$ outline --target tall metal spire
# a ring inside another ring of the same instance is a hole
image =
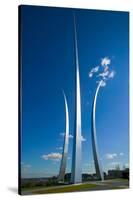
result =
[[[78,52],[77,37],[76,22],[75,17],[75,13],[74,15],[74,40],[75,58],[75,72],[76,76],[75,85],[75,94],[76,92],[75,99],[75,124],[74,131],[73,148],[72,166],[71,182],[74,183],[78,183],[82,182],[82,174],[81,155],[82,157],[81,153],[82,149],[81,148],[82,143],[81,142],[81,105],[80,88],[80,83],[79,66]]]
[[[102,81],[100,81],[97,87],[94,97],[92,110],[91,125],[91,129],[92,143],[92,147],[93,151],[94,159],[95,168],[97,177],[101,180],[104,180],[103,172],[102,169],[99,156],[98,147],[97,141],[96,128],[96,121],[95,117],[96,113],[96,106],[97,96],[102,83]]]
[[[58,181],[63,181],[64,179],[66,167],[68,152],[69,136],[69,120],[68,107],[66,97],[64,91],[63,93],[65,105],[65,109],[66,123],[65,131],[64,140],[63,150],[61,163],[59,175],[58,177]]]

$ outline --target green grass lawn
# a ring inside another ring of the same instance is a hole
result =
[[[120,189],[128,188],[128,182],[130,181],[123,179],[113,179],[111,180],[107,180],[102,182],[98,181],[92,183],[88,182],[75,185],[62,185],[64,184],[58,185],[58,184],[54,186],[55,185],[47,186],[37,186],[25,188],[21,188],[22,192],[23,195],[30,194],[43,194],[58,193],[73,192],[84,191],[99,190]]]
[[[21,188],[22,192],[36,190],[37,189],[41,189],[47,186],[32,186],[34,187],[29,187]]]
[[[60,193],[69,192],[84,191],[85,188],[85,190],[87,189],[91,189],[96,187],[96,185],[88,183],[85,184],[75,185],[60,187],[56,188],[46,189],[38,191],[33,191],[32,194],[38,194],[53,193]]]

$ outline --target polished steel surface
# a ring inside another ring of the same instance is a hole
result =
[[[102,81],[100,81],[97,87],[94,97],[92,111],[91,129],[92,143],[92,147],[93,151],[94,159],[95,168],[97,177],[101,180],[104,180],[104,177],[101,164],[100,161],[98,147],[97,141],[96,126],[96,105],[98,93],[100,88],[102,84]]]
[[[74,16],[74,38],[75,56],[75,69],[76,73],[75,92],[76,93],[75,98],[75,123],[74,132],[73,145],[73,149],[72,166],[71,183],[78,183],[82,182],[82,165],[81,156],[82,158],[81,151],[81,144],[82,146],[81,137],[81,104],[80,87],[80,81],[79,66],[78,53],[77,38],[76,23],[75,18],[75,14]]]
[[[66,97],[64,91],[63,93],[65,105],[65,109],[66,125],[65,129],[64,142],[62,156],[61,164],[60,166],[60,170],[58,178],[58,181],[64,181],[64,179],[66,168],[67,160],[68,152],[69,136],[69,119],[68,106]]]

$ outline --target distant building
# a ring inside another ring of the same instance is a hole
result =
[[[107,175],[106,172],[103,172],[104,178],[104,180],[107,179]]]
[[[108,170],[108,178],[122,178],[123,176],[123,170]]]
[[[129,179],[129,168],[126,168],[124,169],[122,174],[123,174],[122,178]]]
[[[82,175],[82,180],[83,182],[88,181],[94,180],[93,179],[93,178],[92,174],[84,173]]]
[[[108,178],[122,178],[129,179],[129,168],[126,168],[122,170],[113,169],[115,170],[108,170]]]

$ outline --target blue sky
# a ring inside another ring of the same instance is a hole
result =
[[[22,75],[22,131],[21,135],[22,143],[21,155],[22,177],[41,177],[57,175],[59,171],[60,163],[60,154],[62,153],[63,139],[62,133],[65,131],[65,118],[64,101],[62,93],[63,88],[68,101],[68,106],[70,118],[70,134],[73,135],[74,127],[74,106],[75,90],[74,39],[73,12],[75,12],[76,18],[78,44],[80,71],[81,95],[82,121],[82,134],[85,141],[82,142],[82,164],[83,172],[91,173],[95,172],[94,167],[91,142],[91,132],[90,122],[92,101],[97,84],[95,77],[89,79],[89,73],[92,68],[100,64],[102,58],[107,57],[111,60],[110,66],[116,73],[115,77],[107,82],[106,86],[101,88],[98,97],[96,119],[97,133],[101,162],[104,170],[112,169],[117,163],[121,166],[128,165],[129,161],[128,143],[129,138],[128,115],[128,83],[129,73],[128,69],[129,65],[129,49],[128,42],[129,38],[128,31],[128,12],[119,12],[75,9],[55,8],[29,6],[21,6],[21,39]],[[69,155],[67,165],[67,172],[71,172],[72,146],[73,138],[71,137],[69,141]]]

